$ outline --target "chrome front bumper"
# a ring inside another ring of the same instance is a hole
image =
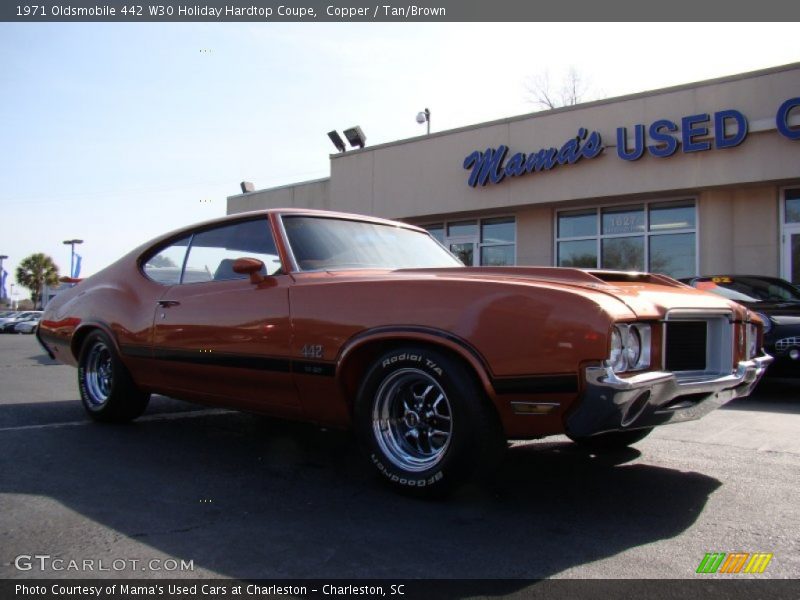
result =
[[[711,378],[680,378],[669,372],[649,372],[620,379],[608,366],[586,367],[584,390],[576,408],[566,419],[566,429],[569,434],[575,436],[586,436],[609,431],[645,428],[664,424],[694,420],[738,397],[747,396],[758,382],[773,358],[766,354],[747,361],[740,362],[733,373]]]

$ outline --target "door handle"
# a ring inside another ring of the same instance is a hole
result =
[[[172,300],[159,300],[157,303],[158,306],[163,307],[168,307],[180,305],[180,302]]]

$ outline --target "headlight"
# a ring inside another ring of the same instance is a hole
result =
[[[619,328],[615,327],[612,331],[611,340],[611,349],[609,359],[613,370],[617,372],[625,370],[626,362],[622,341],[622,335]]]
[[[766,333],[771,330],[772,326],[772,322],[766,314],[757,312],[755,314],[763,321],[764,329],[762,330]]]
[[[608,362],[615,373],[627,371],[647,369],[650,365],[651,329],[649,324],[635,323],[633,324],[621,324],[614,326],[611,333],[610,349]]]
[[[641,345],[641,338],[638,329],[634,326],[628,327],[628,334],[627,343],[625,349],[625,353],[628,366],[634,368],[638,364],[641,353],[642,346]]]

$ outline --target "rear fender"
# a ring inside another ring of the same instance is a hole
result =
[[[109,325],[102,321],[89,321],[83,321],[74,331],[70,344],[71,352],[76,361],[79,360],[82,345],[87,336],[94,330],[99,330],[106,334],[111,341],[118,357],[122,355],[117,339]]]

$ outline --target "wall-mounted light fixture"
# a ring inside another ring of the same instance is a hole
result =
[[[356,148],[354,147],[364,148],[366,140],[366,137],[363,132],[359,126],[355,126],[349,129],[348,129],[343,132],[349,143],[351,147]]]
[[[346,152],[346,147],[344,142],[336,130],[328,132],[328,136],[332,142],[339,152]]]

